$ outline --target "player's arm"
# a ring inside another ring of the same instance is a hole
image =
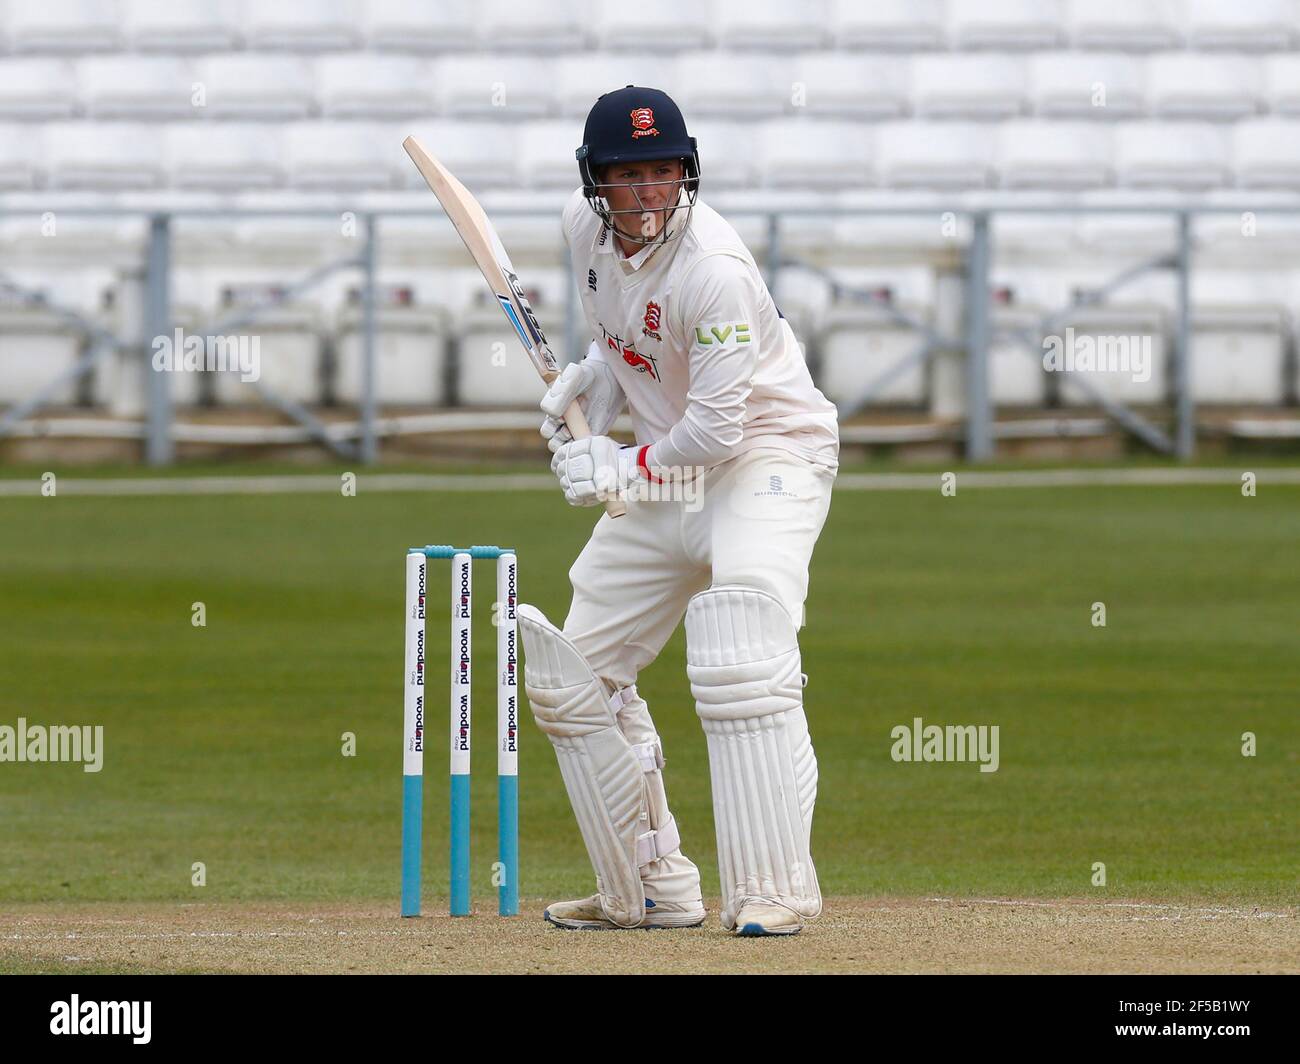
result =
[[[708,257],[688,271],[682,280],[677,325],[689,346],[690,379],[685,413],[663,438],[652,444],[623,448],[602,434],[561,446],[551,463],[570,504],[589,505],[618,495],[635,480],[686,477],[692,469],[713,467],[735,454],[743,438],[743,421],[757,358],[758,285],[744,261],[721,255]]]
[[[689,377],[688,403],[682,417],[663,438],[642,449],[637,462],[650,472],[712,467],[734,456],[742,441],[745,409],[757,360],[759,296],[757,282],[746,263],[730,255],[713,255],[696,264],[683,278],[677,312],[680,316],[679,326],[689,346]]]
[[[615,419],[625,406],[626,400],[613,371],[605,361],[602,348],[593,340],[586,355],[581,362],[570,364],[552,384],[538,406],[546,416],[539,430],[553,453],[573,439],[562,418],[563,412],[576,398],[586,416],[593,435],[607,435]],[[571,257],[583,225],[590,225],[592,217],[581,190],[577,189],[562,211],[561,230]]]

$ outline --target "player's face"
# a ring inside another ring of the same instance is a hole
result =
[[[649,241],[658,236],[667,221],[669,210],[676,206],[684,172],[680,159],[641,162],[615,163],[606,167],[598,191],[608,202],[614,224],[621,234]]]

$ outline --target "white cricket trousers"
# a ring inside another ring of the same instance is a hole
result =
[[[629,500],[627,514],[619,519],[601,516],[588,543],[569,572],[574,597],[562,631],[582,652],[595,673],[615,690],[634,684],[639,671],[654,660],[683,617],[690,597],[712,585],[739,585],[766,591],[783,602],[798,629],[803,623],[810,557],[829,510],[834,472],[779,448],[756,448],[707,471],[693,487],[694,496],[671,495],[672,501]]]

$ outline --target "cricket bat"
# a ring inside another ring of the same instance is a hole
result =
[[[516,273],[494,227],[473,195],[413,137],[407,136],[402,145],[439,201],[483,275],[538,373],[548,386],[559,376],[560,369],[532,309],[525,296]],[[588,438],[592,432],[576,399],[564,413],[564,421],[574,439]],[[621,500],[611,499],[605,502],[606,512],[612,517],[622,516],[627,509]]]

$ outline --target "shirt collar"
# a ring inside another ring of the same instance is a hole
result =
[[[618,249],[614,233],[607,227],[601,231],[606,234],[604,241],[597,240],[596,254],[612,254],[616,256],[620,266],[626,273],[637,272],[662,246],[679,237],[679,231],[689,217],[689,205],[684,190],[679,192],[678,207],[674,212],[668,226],[665,239],[643,247],[633,255],[625,258]]]

